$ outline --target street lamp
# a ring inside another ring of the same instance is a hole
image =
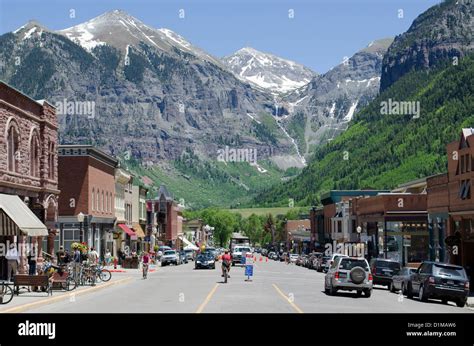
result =
[[[359,241],[360,243],[361,238],[361,234],[362,230],[361,226],[358,226],[356,229],[356,230],[358,234]]]
[[[77,219],[80,224],[80,242],[83,242],[83,224],[85,216],[86,215],[81,212],[79,212],[78,216],[77,214]]]

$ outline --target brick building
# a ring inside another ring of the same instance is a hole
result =
[[[309,253],[310,246],[311,232],[311,225],[309,219],[302,219],[298,220],[287,220],[284,227],[285,235],[285,239],[287,243],[287,248],[292,250],[295,253]]]
[[[94,246],[102,257],[106,248],[112,249],[114,224],[115,220],[115,169],[118,163],[116,159],[89,145],[60,145],[59,150],[59,184],[61,191],[59,212],[60,238],[59,243],[69,250],[73,242],[83,241],[87,242],[89,247]],[[80,222],[79,213],[85,214],[84,220]]]
[[[58,204],[57,143],[57,120],[55,108],[46,101],[35,101],[17,90],[0,81],[0,242],[16,242],[20,245],[33,243],[39,246],[39,263],[43,260],[43,252],[54,253]],[[5,259],[0,256],[0,274],[2,278],[6,274]],[[20,260],[20,274],[26,270],[26,259],[23,253]],[[23,208],[25,203],[29,209]]]

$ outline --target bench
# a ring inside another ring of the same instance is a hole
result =
[[[47,275],[25,275],[19,274],[21,275],[15,275],[13,279],[14,286],[14,290],[17,296],[19,293],[20,286],[34,287],[38,287],[45,288],[45,292],[49,295],[52,294],[49,278]]]

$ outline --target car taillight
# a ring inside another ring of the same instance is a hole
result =
[[[429,277],[428,281],[430,284],[434,284],[435,282],[435,278],[433,277]]]
[[[373,277],[371,273],[369,273],[368,278],[369,281],[373,281]]]
[[[465,283],[464,288],[467,290],[469,290],[470,286],[470,282],[468,281],[466,282]]]
[[[339,272],[336,272],[334,276],[335,279],[339,279]]]

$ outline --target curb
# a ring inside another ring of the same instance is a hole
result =
[[[61,301],[67,299],[71,297],[71,295],[77,296],[89,293],[103,289],[109,287],[116,285],[122,284],[127,282],[132,281],[132,277],[125,278],[103,284],[103,285],[92,287],[87,288],[76,292],[72,291],[69,293],[54,297],[50,297],[46,299],[35,302],[25,304],[0,311],[0,314],[7,313],[16,313],[23,312],[26,310]]]

